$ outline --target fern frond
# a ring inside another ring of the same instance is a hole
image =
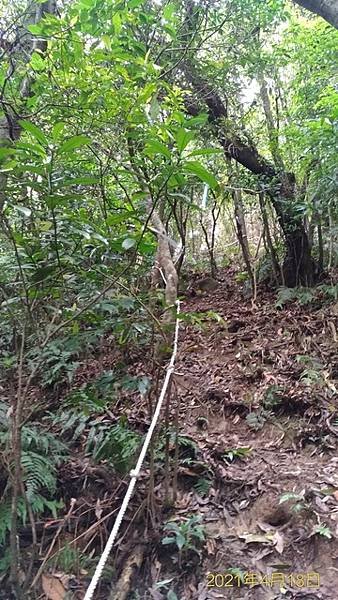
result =
[[[46,489],[49,493],[54,493],[56,488],[56,472],[55,463],[49,458],[30,451],[22,451],[21,462],[23,473],[23,478],[25,482],[28,502],[38,492],[43,489]]]

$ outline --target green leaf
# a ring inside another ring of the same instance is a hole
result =
[[[25,216],[28,217],[31,215],[31,210],[29,208],[19,205],[13,205],[13,209],[14,208],[20,212]]]
[[[41,146],[37,144],[33,144],[26,142],[21,142],[17,144],[17,149],[21,150],[25,150],[29,151],[30,155],[33,151],[33,153],[43,157],[47,156],[46,155],[46,153],[42,146]]]
[[[58,153],[60,154],[64,154],[72,152],[72,151],[81,147],[89,143],[90,143],[90,139],[88,136],[82,135],[78,135],[70,138],[65,142],[63,143],[59,149]]]
[[[15,149],[14,148],[0,147],[0,160],[1,160],[6,157],[14,154],[15,153]]]
[[[168,545],[174,543],[174,538],[170,537],[167,536],[167,537],[162,538],[162,544],[164,545]]]
[[[88,185],[95,184],[99,182],[99,178],[98,177],[90,176],[85,176],[81,177],[76,177],[72,179],[68,179],[63,181],[58,184],[57,189],[73,185]]]
[[[38,35],[42,33],[42,28],[41,24],[32,24],[27,26],[27,30],[34,35]]]
[[[43,267],[36,269],[36,270],[32,276],[32,280],[36,283],[40,282],[46,279],[52,275],[58,267],[55,265],[48,265],[50,266]]]
[[[199,149],[195,150],[190,153],[189,152],[189,157],[191,156],[208,155],[221,154],[224,152],[220,149],[214,148],[202,148],[204,149]]]
[[[131,9],[135,8],[143,4],[145,0],[129,0],[128,4],[128,8]]]
[[[174,2],[170,2],[164,6],[163,9],[163,16],[166,21],[171,21],[177,7]]]
[[[175,137],[176,142],[179,153],[181,153],[186,147],[189,143],[189,142],[193,140],[195,136],[194,133],[183,128],[180,128]]]
[[[205,168],[202,164],[197,161],[188,161],[184,163],[183,168],[186,171],[195,175],[202,181],[207,184],[213,189],[217,188],[218,184],[216,179],[212,173]]]
[[[40,221],[38,224],[40,231],[48,231],[52,228],[53,224],[51,221]]]
[[[19,123],[23,129],[32,135],[38,142],[44,146],[48,146],[48,140],[42,130],[34,124],[28,121],[23,120],[19,120]]]
[[[186,148],[190,141],[194,139],[195,135],[192,131],[188,131],[188,130],[182,127],[180,128],[175,136],[175,139],[177,144],[177,148],[179,152],[179,153],[183,152],[184,148]]]
[[[117,37],[120,33],[121,29],[121,18],[119,13],[115,13],[112,19],[112,23],[114,27],[114,32]]]
[[[207,122],[208,118],[208,114],[206,113],[200,113],[202,114],[198,115],[195,117],[188,119],[185,120],[186,124],[190,127],[193,127],[205,124]]]
[[[145,150],[147,154],[160,154],[164,156],[169,159],[171,158],[171,154],[168,148],[161,142],[157,140],[151,140],[147,142]]]
[[[52,129],[52,136],[54,141],[56,141],[63,130],[66,124],[67,123],[61,122],[59,122],[55,124]]]
[[[46,203],[49,208],[54,208],[57,206],[66,205],[69,200],[75,199],[77,198],[73,195],[50,195],[45,198]]]
[[[185,537],[180,533],[176,533],[176,543],[179,550],[182,550],[186,542]]]
[[[118,214],[111,214],[107,216],[106,223],[110,226],[115,225],[121,223],[125,221],[130,217],[130,213],[127,211],[123,211],[122,213]]]
[[[105,33],[102,37],[102,41],[106,49],[110,51],[112,48],[110,36],[106,34]]]
[[[33,52],[30,61],[30,66],[36,71],[41,71],[45,70],[46,66],[45,60],[42,57],[39,53],[35,52]]]
[[[170,589],[167,595],[167,600],[178,600],[178,598],[175,592],[171,590]]]
[[[122,249],[123,247],[126,251],[127,250],[131,248],[136,245],[136,240],[132,238],[127,238],[123,241],[122,245]]]

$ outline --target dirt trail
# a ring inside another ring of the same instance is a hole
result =
[[[264,600],[290,598],[337,600],[338,568],[338,520],[337,421],[338,399],[335,389],[338,377],[337,346],[332,338],[332,306],[293,304],[282,310],[275,308],[275,295],[261,292],[255,305],[244,299],[237,285],[225,280],[216,291],[183,301],[183,312],[196,313],[212,311],[224,319],[219,324],[212,314],[202,331],[188,323],[181,334],[176,381],[183,414],[182,435],[187,436],[198,446],[193,460],[179,470],[179,497],[175,516],[200,514],[207,533],[207,551],[200,564],[185,564],[180,599],[234,598]],[[208,494],[201,496],[194,487],[201,478],[212,482]],[[287,501],[279,503],[284,494],[292,494]]]

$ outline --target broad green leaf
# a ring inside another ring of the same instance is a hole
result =
[[[147,102],[149,98],[151,98],[153,95],[156,89],[156,84],[152,83],[148,83],[141,91],[138,97],[138,102],[139,104],[143,104]]]
[[[160,105],[157,98],[157,95],[155,94],[152,99],[150,103],[150,107],[149,112],[151,118],[154,122],[158,118],[160,111]]]
[[[21,162],[19,166],[18,165],[18,170],[23,173],[30,173],[37,174],[43,176],[45,175],[45,168],[29,164],[25,164]]]
[[[48,146],[48,140],[43,131],[38,127],[34,124],[29,121],[23,120],[19,120],[19,123],[23,129],[32,135],[38,142],[44,146]]]
[[[169,188],[170,187],[173,188],[177,187],[181,187],[182,189],[186,183],[186,179],[183,175],[182,173],[176,173],[170,177],[167,184]]]
[[[195,136],[193,132],[185,129],[181,127],[175,136],[175,138],[176,142],[179,153],[181,153],[186,147],[189,143],[189,142],[193,140]]]
[[[179,532],[177,532],[176,535],[176,541],[175,539],[178,548],[180,549],[178,550],[182,550],[186,542],[186,540],[184,536]]]
[[[121,20],[120,15],[119,13],[115,13],[113,16],[112,21],[114,28],[115,35],[117,36],[120,34],[121,28]]]
[[[163,11],[163,16],[166,21],[170,21],[172,18],[177,8],[177,7],[174,2],[170,2],[164,6]]]
[[[123,241],[122,246],[125,250],[127,250],[131,248],[136,245],[136,240],[132,238],[127,238]]]
[[[100,181],[99,178],[92,176],[84,176],[82,177],[76,177],[72,179],[65,180],[59,183],[58,182],[57,189],[73,185],[89,185],[98,183]]]
[[[51,221],[40,221],[38,224],[39,229],[42,231],[48,231],[52,228],[53,224]]]
[[[54,141],[56,141],[63,130],[66,124],[67,123],[61,122],[59,122],[55,124],[52,129],[52,136]]]
[[[207,184],[213,189],[217,188],[218,184],[216,179],[212,173],[205,168],[202,164],[197,161],[186,161],[183,166],[184,170],[195,175],[202,181]]]
[[[17,149],[21,150],[25,150],[29,151],[29,153],[33,152],[33,153],[43,157],[46,157],[46,153],[44,149],[41,145],[28,143],[29,142],[21,142],[17,144]]]
[[[204,149],[195,150],[190,153],[189,154],[189,158],[190,156],[209,155],[221,154],[224,152],[220,149],[212,148],[202,148]]]
[[[68,204],[69,200],[79,199],[82,196],[70,195],[58,195],[54,194],[56,195],[50,195],[45,198],[46,203],[49,208],[54,208],[57,206]]]
[[[129,0],[128,4],[128,8],[131,9],[135,8],[141,5],[146,1],[144,0]]]
[[[36,71],[41,71],[45,70],[46,66],[45,60],[42,57],[39,53],[35,52],[33,52],[33,53],[30,60],[30,66]]]
[[[9,160],[8,162],[4,163],[4,165],[0,170],[1,173],[9,172],[13,170],[16,166],[17,168],[17,162],[14,160]]]
[[[79,135],[77,136],[73,136],[63,143],[59,149],[58,153],[61,154],[66,154],[87,144],[90,143],[90,138],[87,136],[83,135]]]
[[[164,156],[169,159],[171,158],[171,154],[169,149],[161,142],[157,140],[151,140],[147,142],[145,150],[147,154],[160,154]]]
[[[27,30],[34,35],[38,35],[42,33],[42,28],[41,24],[31,24],[27,26]]]
[[[118,224],[123,222],[130,218],[130,213],[126,212],[122,212],[124,213],[115,214],[111,214],[107,216],[106,223],[110,226]]]
[[[56,269],[56,265],[49,265],[49,266],[38,268],[32,276],[32,280],[36,283],[37,283],[46,279],[54,273]]]
[[[205,124],[207,122],[208,118],[208,114],[206,113],[200,113],[202,114],[196,116],[189,119],[186,119],[185,122],[189,127],[193,127]]]
[[[20,212],[25,216],[28,217],[31,215],[31,210],[29,208],[19,205],[13,205],[13,209],[14,208]]]
[[[109,243],[107,239],[98,233],[94,233],[96,232],[92,233],[91,237],[98,240],[102,242],[107,246],[109,246]]]
[[[15,149],[14,148],[0,147],[0,161],[8,156],[12,155],[15,153]]]
[[[106,49],[110,51],[112,48],[110,36],[106,34],[105,33],[102,37],[102,41]]]

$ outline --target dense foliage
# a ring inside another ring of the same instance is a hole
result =
[[[127,418],[116,419],[112,426],[104,417],[126,394],[145,397],[156,380],[128,371],[134,352],[152,352],[163,333],[161,315],[165,303],[160,286],[150,288],[150,274],[157,252],[158,232],[151,218],[154,209],[164,226],[178,272],[184,264],[210,270],[213,276],[236,255],[243,256],[242,278],[256,297],[258,281],[289,288],[312,286],[338,263],[337,147],[336,30],[325,21],[283,0],[184,1],[108,0],[4,2],[0,11],[0,209],[1,375],[3,379],[3,399],[0,405],[1,478],[2,483],[0,541],[5,551],[0,566],[4,574],[12,567],[11,579],[17,586],[20,555],[16,535],[30,523],[37,552],[36,519],[62,514],[63,502],[57,479],[59,468],[79,445],[96,465],[107,460],[116,474],[127,473],[143,434],[133,430]],[[106,352],[107,344],[116,351],[114,370],[104,368],[83,385],[79,385],[79,372],[87,359]],[[176,525],[168,528],[167,544],[181,535]],[[35,566],[33,557],[22,587],[29,586]],[[335,291],[328,284],[327,293],[334,297]]]

